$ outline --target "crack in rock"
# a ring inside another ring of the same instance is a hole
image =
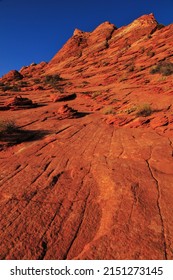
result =
[[[64,171],[61,172],[57,174],[58,175],[53,176],[52,180],[49,186],[51,188],[53,188],[58,181],[60,177],[64,172]]]
[[[160,202],[160,189],[158,181],[155,177],[152,171],[152,169],[149,163],[150,159],[146,160],[146,162],[150,173],[151,175],[151,176],[155,182],[158,194],[157,201],[157,205],[160,218],[162,229],[163,242],[164,248],[164,255],[166,260],[168,259],[167,254],[167,246],[166,242],[165,233],[164,220],[162,216]]]
[[[43,260],[47,252],[47,241],[45,241],[43,240],[41,245],[42,249],[42,251],[39,257],[38,256],[38,260]]]

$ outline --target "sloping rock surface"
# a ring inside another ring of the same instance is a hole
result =
[[[173,24],[165,27],[157,22],[152,14],[141,17],[130,24],[117,29],[113,24],[106,22],[100,25],[92,32],[86,32],[76,29],[73,35],[49,63],[33,64],[20,70],[23,80],[8,79],[8,75],[0,80],[0,107],[16,96],[16,89],[20,90],[23,96],[43,106],[17,111],[1,111],[2,120],[12,119],[26,138],[16,142],[12,141],[15,137],[14,133],[8,134],[6,141],[0,137],[0,259],[117,259],[135,259],[139,260],[150,259],[173,260],[173,132],[173,90],[172,73],[173,55],[172,50]],[[54,101],[54,97],[75,95],[75,98]],[[165,69],[158,68],[163,61]]]

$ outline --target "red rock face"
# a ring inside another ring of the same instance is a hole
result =
[[[100,25],[93,32],[84,32],[76,29],[73,35],[49,63],[33,64],[20,70],[17,74],[13,71],[4,76],[0,81],[0,111],[3,120],[0,124],[0,259],[7,259],[168,259],[173,260],[173,226],[172,207],[173,195],[173,111],[172,107],[173,101],[173,59],[172,55],[173,25],[164,27],[157,22],[152,14],[142,16],[130,24],[117,29],[113,24],[106,22]],[[10,110],[5,110],[17,94],[41,105],[37,108]],[[22,80],[15,79],[17,75],[22,75]]]

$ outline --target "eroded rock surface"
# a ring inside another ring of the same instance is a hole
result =
[[[173,86],[171,69],[173,61],[172,57],[173,25],[165,26],[159,25],[152,14],[143,16],[128,25],[117,29],[113,24],[106,22],[100,25],[92,32],[84,32],[76,29],[73,35],[49,63],[33,64],[20,70],[22,80],[0,79],[0,107],[16,96],[16,86],[25,97],[43,106],[17,111],[1,111],[2,120],[12,119],[16,123],[22,136],[20,142],[12,130],[5,139],[0,136],[0,259],[136,259],[140,260],[149,259],[173,260],[173,133],[173,113],[172,109],[173,99]],[[158,73],[153,73],[161,60],[170,69],[165,72],[161,68]],[[54,98],[69,97],[75,93],[75,97],[54,102]]]

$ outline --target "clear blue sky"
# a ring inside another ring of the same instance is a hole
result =
[[[49,61],[71,36],[76,27],[84,31],[91,31],[101,23],[107,20],[119,27],[128,24],[137,18],[144,14],[154,13],[158,22],[167,25],[173,22],[173,0],[91,0],[17,0],[0,0],[0,77],[11,69],[15,69],[19,70],[22,66],[31,64],[33,62]]]

